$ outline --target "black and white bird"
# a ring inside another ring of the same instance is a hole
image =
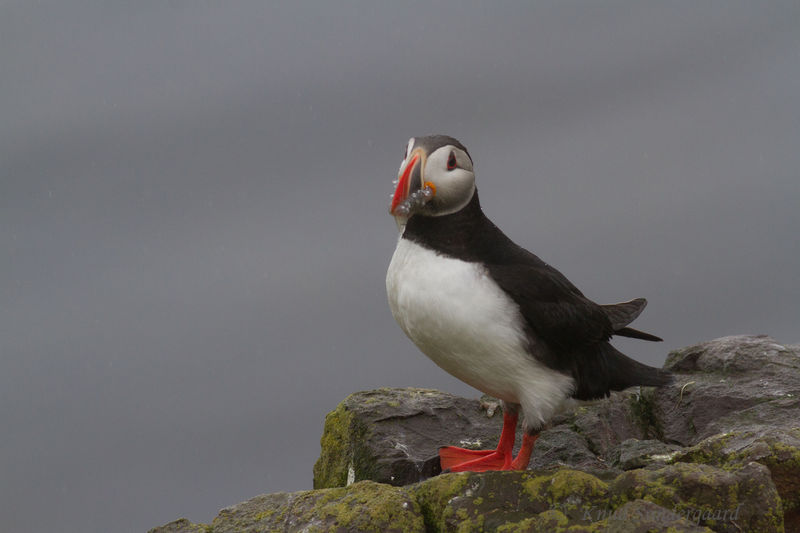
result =
[[[407,336],[441,368],[475,388],[503,401],[504,425],[496,450],[471,450],[446,446],[439,453],[443,470],[468,471],[526,469],[537,435],[570,398],[589,400],[605,397],[612,391],[638,385],[659,387],[672,381],[668,372],[639,363],[616,350],[608,341],[615,335],[660,342],[661,338],[627,327],[647,305],[643,298],[604,306],[587,299],[563,274],[509,239],[484,215],[479,202],[471,156],[459,141],[443,134],[409,139],[390,208],[401,233],[387,273],[386,284],[391,313]],[[524,437],[516,458],[511,456],[519,413],[523,415]]]

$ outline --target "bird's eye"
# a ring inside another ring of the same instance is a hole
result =
[[[457,165],[456,164],[456,159],[455,155],[453,151],[451,151],[447,161],[447,170],[449,171],[455,169]]]

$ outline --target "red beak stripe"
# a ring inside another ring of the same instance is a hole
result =
[[[393,214],[396,207],[407,198],[408,194],[409,178],[414,167],[420,158],[420,154],[415,154],[409,162],[400,178],[390,206],[390,213]]]

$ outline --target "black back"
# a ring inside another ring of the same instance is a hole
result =
[[[439,217],[413,216],[408,220],[403,237],[442,254],[465,261],[480,263],[485,266],[490,276],[518,306],[524,319],[532,355],[548,367],[572,376],[577,384],[573,396],[579,399],[590,399],[607,396],[610,390],[620,390],[635,385],[662,385],[669,381],[669,375],[661,370],[643,365],[618,352],[607,342],[614,333],[611,320],[601,307],[584,296],[565,276],[533,254],[514,243],[485,216],[481,208],[476,190],[469,204],[459,212]]]

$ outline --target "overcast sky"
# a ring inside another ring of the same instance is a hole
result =
[[[208,522],[220,508],[262,493],[310,488],[325,414],[350,392],[384,386],[432,387],[467,395],[478,394],[434,366],[404,336],[388,312],[383,278],[398,235],[386,208],[408,137],[433,133],[454,135],[471,150],[485,212],[512,238],[558,268],[589,296],[602,304],[646,296],[650,305],[635,326],[666,338],[661,345],[622,340],[616,345],[641,361],[660,365],[670,349],[729,334],[766,333],[785,343],[800,342],[800,5],[796,2],[509,2],[465,7],[463,2],[387,3],[294,2],[268,7],[263,2],[40,2],[0,0],[0,459],[0,511],[6,531],[141,531],[179,517]]]

